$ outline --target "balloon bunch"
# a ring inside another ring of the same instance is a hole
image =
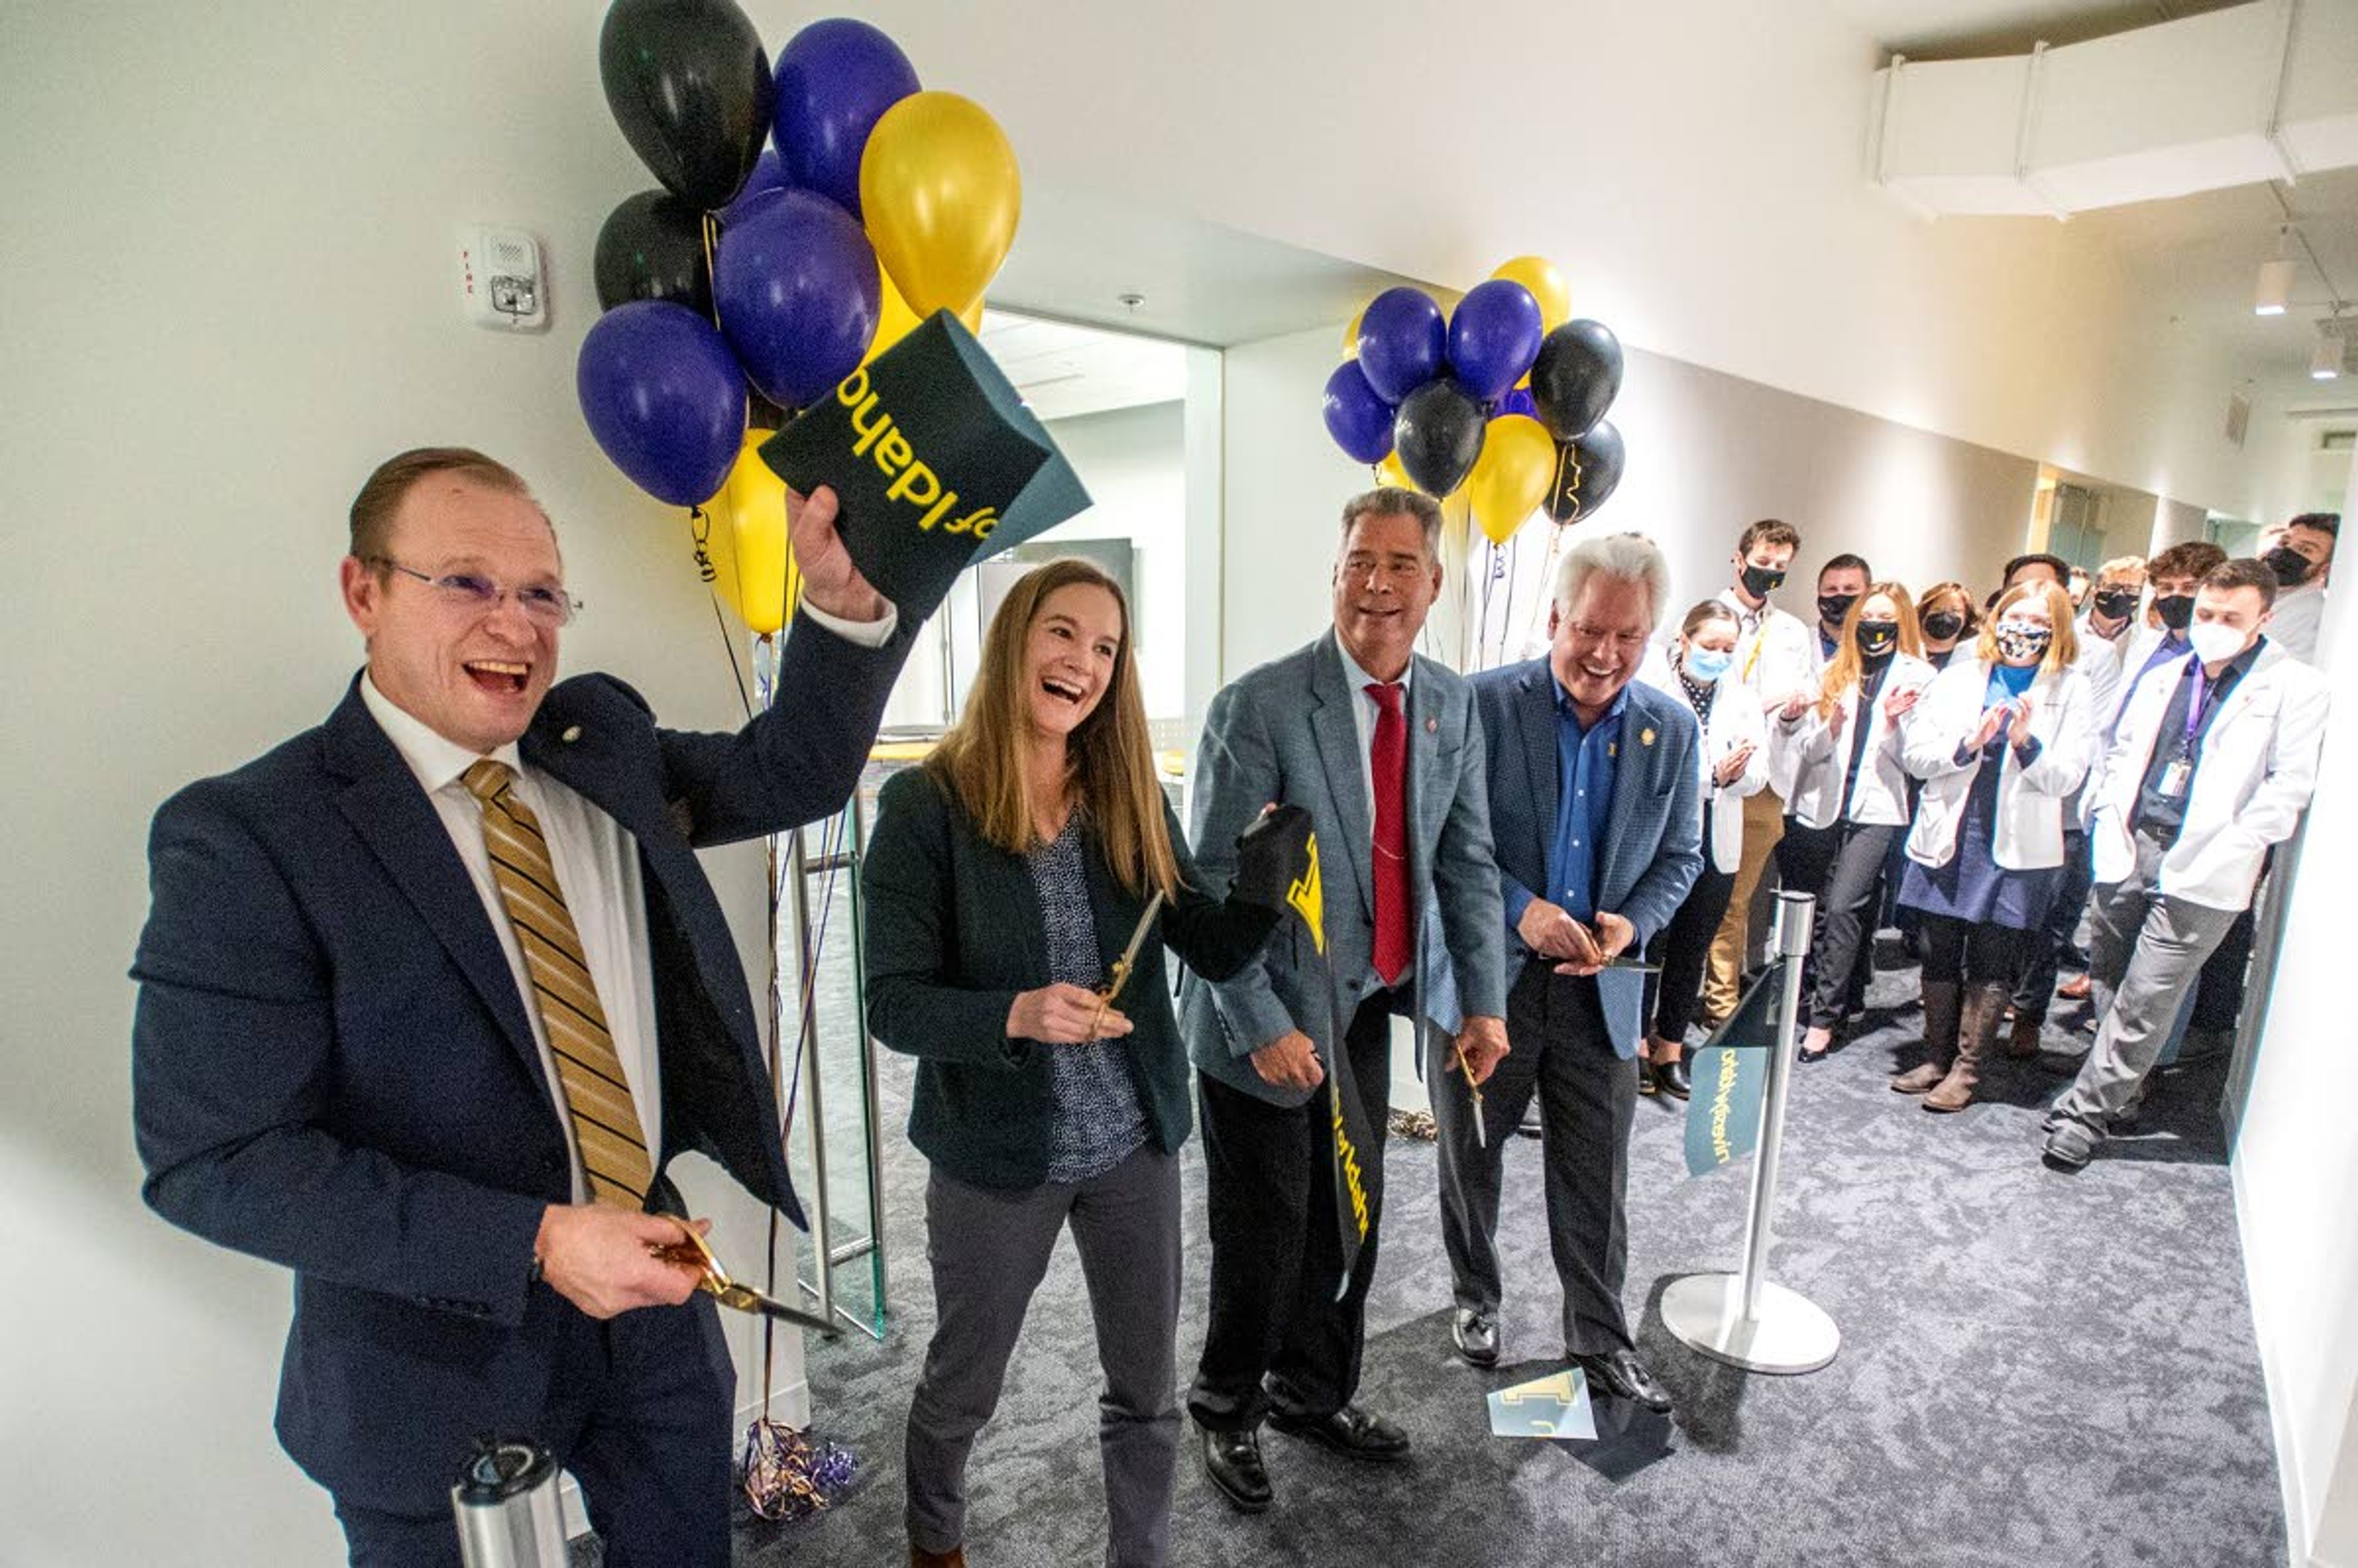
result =
[[[607,102],[626,138],[661,184],[621,201],[599,232],[592,270],[603,315],[583,340],[576,387],[590,431],[624,475],[663,503],[694,509],[699,567],[757,633],[776,632],[793,605],[781,484],[758,457],[748,408],[801,409],[942,308],[979,327],[983,297],[1011,244],[1021,206],[1021,177],[1006,135],[983,108],[955,93],[924,90],[907,57],[885,33],[858,19],[822,19],[800,29],[771,62],[752,25],[733,0],[613,0],[600,30],[600,70]],[[719,497],[730,521],[711,560],[701,510]]]
[[[1476,523],[1499,545],[1542,506],[1559,523],[1584,517],[1603,504],[1619,481],[1625,457],[1621,437],[1604,416],[1620,389],[1624,358],[1615,335],[1598,321],[1571,319],[1568,286],[1558,270],[1544,259],[1524,255],[1503,265],[1447,313],[1424,291],[1401,286],[1371,299],[1346,333],[1346,357],[1325,384],[1324,415],[1328,432],[1348,457],[1376,466],[1382,480],[1442,498],[1465,497]]]

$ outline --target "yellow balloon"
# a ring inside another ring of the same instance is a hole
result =
[[[1498,267],[1490,276],[1519,282],[1530,290],[1541,309],[1544,331],[1552,331],[1572,319],[1570,285],[1553,264],[1541,257],[1527,255],[1514,258]]]
[[[712,520],[707,550],[716,572],[713,588],[754,633],[769,634],[783,629],[798,598],[799,581],[789,542],[784,483],[760,457],[758,449],[773,433],[758,429],[747,431],[739,457],[720,491],[706,508]]]
[[[1466,481],[1475,520],[1493,544],[1503,545],[1544,502],[1555,474],[1554,442],[1539,421],[1520,414],[1494,418],[1488,425],[1479,457]]]
[[[888,272],[881,278],[882,294],[878,330],[862,362],[863,367],[889,350],[920,324],[920,319],[902,297]],[[970,332],[980,334],[983,302],[979,300],[957,315]]]
[[[1413,490],[1418,489],[1406,473],[1396,450],[1386,455],[1376,467],[1379,483],[1389,487]]]
[[[964,314],[980,301],[1012,243],[1021,208],[1021,179],[1014,154],[999,124],[980,107],[959,94],[922,91],[895,103],[877,121],[862,156],[860,182],[865,225],[880,260],[912,311],[921,319],[944,308]]]
[[[1356,359],[1366,309],[1364,303],[1351,317],[1343,338],[1343,354],[1346,359]]]

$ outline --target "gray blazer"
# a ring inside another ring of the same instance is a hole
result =
[[[1235,866],[1234,840],[1270,802],[1290,802],[1311,811],[1319,847],[1328,957],[1346,1016],[1369,983],[1373,935],[1372,825],[1353,700],[1332,631],[1301,650],[1252,670],[1218,692],[1210,707],[1197,757],[1192,816],[1197,864],[1206,896],[1223,898]],[[1420,904],[1413,970],[1421,1050],[1426,1021],[1454,1034],[1465,1015],[1504,1015],[1504,927],[1489,827],[1484,752],[1467,683],[1443,665],[1417,656],[1407,700],[1410,886]],[[1298,1028],[1324,1045],[1334,1000],[1302,922],[1289,918],[1251,964],[1216,985],[1187,974],[1180,989],[1182,1027],[1195,1065],[1225,1084],[1278,1105],[1299,1105],[1308,1095],[1266,1083],[1249,1061],[1251,1052]]]
[[[1612,798],[1595,880],[1597,908],[1627,917],[1635,928],[1633,956],[1667,925],[1687,895],[1702,867],[1696,724],[1692,710],[1677,698],[1633,680],[1628,686]],[[1478,673],[1470,682],[1487,749],[1491,819],[1500,875],[1544,897],[1560,796],[1555,680],[1546,657]],[[1597,977],[1600,1000],[1615,1048],[1624,1058],[1635,1054],[1641,1024],[1643,976],[1610,970]],[[1504,938],[1520,963],[1531,952],[1509,932]]]

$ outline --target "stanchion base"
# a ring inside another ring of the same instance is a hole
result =
[[[1832,1318],[1808,1298],[1771,1281],[1761,1282],[1757,1317],[1747,1323],[1741,1317],[1742,1295],[1738,1278],[1731,1273],[1686,1276],[1669,1284],[1661,1299],[1660,1313],[1664,1325],[1682,1343],[1712,1358],[1753,1371],[1786,1375],[1812,1372],[1830,1364],[1840,1349],[1840,1330]]]

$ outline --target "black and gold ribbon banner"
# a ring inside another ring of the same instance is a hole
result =
[[[1756,1150],[1761,1130],[1761,1104],[1768,1075],[1768,1053],[1779,1047],[1785,965],[1800,960],[1779,957],[1747,989],[1730,1016],[1694,1054],[1689,1065],[1693,1091],[1687,1108],[1684,1146],[1688,1174],[1696,1177],[1718,1170]]]
[[[1327,1069],[1325,1081],[1334,1154],[1333,1173],[1342,1266],[1336,1292],[1338,1300],[1349,1289],[1371,1224],[1364,1162],[1382,1157],[1353,1084],[1346,1040],[1347,1025],[1326,943],[1323,887],[1318,844],[1314,833],[1308,839],[1306,866],[1289,889],[1288,903],[1303,920],[1316,951],[1327,1004],[1325,1019],[1303,1020],[1311,1034],[1325,1033],[1321,1053]]]

